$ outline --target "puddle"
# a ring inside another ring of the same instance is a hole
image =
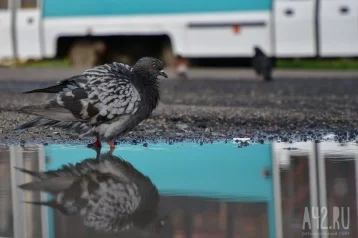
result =
[[[229,141],[201,145],[197,143],[156,143],[148,146],[124,144],[119,145],[112,155],[115,162],[106,162],[108,147],[102,148],[100,160],[96,160],[96,152],[83,146],[59,144],[26,146],[13,145],[0,147],[0,237],[47,237],[51,238],[72,237],[170,237],[176,238],[203,237],[223,238],[256,237],[260,238],[291,237],[316,237],[319,232],[337,232],[323,237],[358,237],[357,228],[357,179],[358,170],[356,163],[358,156],[358,147],[356,143],[314,142],[255,144],[244,145]],[[78,171],[88,176],[72,175],[76,181],[81,181],[77,185],[71,181],[72,190],[63,184],[65,180],[52,180],[48,176],[44,180],[48,189],[66,191],[78,211],[73,210],[73,206],[63,203],[72,213],[65,216],[58,209],[24,203],[23,201],[45,201],[54,198],[45,193],[33,192],[20,189],[19,185],[38,181],[31,176],[12,168],[18,167],[33,171],[54,171],[70,164],[77,164]],[[113,233],[116,227],[141,222],[145,219],[154,221],[150,212],[155,206],[155,190],[160,194],[157,210],[159,221],[164,221],[164,226],[160,233],[153,232],[149,229],[130,229],[119,234]],[[111,199],[107,194],[117,194],[115,188],[123,185],[123,181],[132,186],[128,193],[138,195],[118,198],[114,201],[127,201],[97,205],[101,209],[89,218],[88,211],[96,207],[83,199],[88,195],[93,201]],[[119,218],[119,208],[124,204],[135,207],[136,201],[145,201],[134,217]],[[326,216],[322,215],[318,223],[312,215],[312,207],[326,208]],[[102,184],[101,190],[92,189],[98,193],[90,193],[95,180],[117,185],[113,187]],[[84,163],[93,163],[97,171],[90,175]],[[88,194],[80,193],[84,183],[88,185]],[[325,225],[332,228],[324,230],[321,225]],[[132,171],[124,163],[134,166]],[[103,220],[107,221],[108,227],[103,225]],[[94,218],[102,223],[91,222]],[[119,175],[126,175],[121,179],[117,179]],[[156,188],[151,190],[150,182]],[[102,211],[108,211],[104,217]],[[118,219],[114,222],[108,222],[112,219]],[[95,226],[104,228],[95,230]],[[85,206],[87,210],[81,210]]]

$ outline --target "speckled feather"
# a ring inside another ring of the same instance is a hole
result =
[[[129,163],[108,153],[101,156],[100,160],[91,159],[87,159],[75,165],[67,165],[55,171],[43,172],[34,172],[22,169],[20,171],[30,174],[40,180],[19,186],[24,189],[51,192],[56,198],[52,201],[38,204],[51,206],[59,210],[68,215],[80,215],[84,217],[84,224],[97,230],[117,232],[130,229],[134,227],[144,227],[157,217],[157,211],[159,199],[158,191],[149,178],[138,171]],[[65,185],[63,181],[72,181]],[[47,190],[50,186],[52,191]]]
[[[118,63],[113,63],[100,66],[85,71],[80,77],[83,77],[87,79],[86,84],[80,83],[80,87],[59,94],[56,99],[57,104],[71,111],[74,117],[78,119],[87,121],[91,124],[96,124],[109,121],[119,116],[134,114],[138,109],[138,105],[141,101],[140,96],[137,90],[131,82],[131,68],[130,66]]]

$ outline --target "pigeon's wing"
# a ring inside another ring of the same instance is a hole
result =
[[[94,124],[105,122],[124,115],[134,114],[138,109],[140,101],[140,95],[135,87],[131,82],[132,75],[130,66],[118,63],[102,65],[86,71],[80,76],[60,82],[57,86],[42,89],[42,91],[58,91],[57,97],[47,104],[38,106],[28,106],[19,110],[23,112],[40,116],[46,118],[61,121],[79,121]]]
[[[256,73],[260,75],[261,74],[263,73],[263,70],[265,66],[267,58],[265,55],[260,54],[256,54],[253,58],[253,67]]]
[[[56,84],[48,87],[32,90],[23,92],[24,94],[37,93],[58,93],[63,91],[67,91],[76,88],[78,88],[87,84],[89,80],[88,78],[87,78],[83,75],[77,75],[69,78],[67,78],[57,82]]]
[[[84,75],[91,80],[86,86],[85,89],[88,94],[87,99],[87,105],[83,104],[84,106],[81,112],[81,117],[84,118],[89,119],[91,124],[94,124],[108,121],[121,116],[134,114],[138,109],[141,99],[139,93],[131,81],[133,76],[131,67],[127,65],[118,63],[104,65],[85,71]]]
[[[271,58],[270,58],[266,56],[264,56],[261,63],[261,72],[264,77],[264,79],[268,81],[271,80],[272,68],[272,62]]]
[[[92,174],[91,177],[96,178],[81,185],[84,191],[81,195],[81,200],[87,200],[87,204],[85,208],[83,208],[81,212],[84,216],[84,224],[88,227],[104,231],[112,231],[116,232],[126,230],[133,227],[131,216],[138,208],[142,198],[139,190],[135,182],[131,181],[124,181],[116,176],[111,174],[107,174],[97,173],[96,175]]]
[[[130,229],[134,226],[136,214],[141,214],[140,216],[149,216],[141,213],[143,206],[146,211],[154,208],[159,200],[159,195],[158,191],[149,178],[136,169],[128,162],[122,159],[108,153],[101,155],[99,164],[96,165],[94,160],[88,160],[86,167],[96,167],[98,173],[96,179],[100,184],[95,191],[89,191],[91,200],[88,204],[92,204],[86,208],[85,217],[85,225],[94,229],[118,232]]]

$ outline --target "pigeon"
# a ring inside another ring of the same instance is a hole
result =
[[[252,60],[252,64],[255,71],[257,75],[263,77],[263,80],[267,81],[271,81],[272,79],[272,63],[270,57],[269,59],[257,45],[256,47],[254,47],[255,54]]]
[[[111,149],[115,148],[113,141],[116,138],[123,135],[131,130],[141,122],[149,117],[151,113],[156,107],[160,98],[159,81],[159,76],[168,77],[163,70],[163,63],[158,59],[150,57],[143,57],[137,61],[134,67],[121,63],[104,64],[85,71],[82,74],[61,80],[56,85],[48,87],[24,92],[25,94],[34,93],[56,93],[57,95],[44,105],[39,105],[25,106],[18,111],[38,116],[39,117],[15,128],[14,130],[19,130],[32,127],[45,126],[51,126],[61,128],[73,132],[79,133],[80,137],[89,136],[95,136],[97,141],[87,146],[95,148],[101,147],[101,141],[105,141],[109,144]]]
[[[174,68],[176,69],[178,77],[182,79],[188,79],[188,69],[189,61],[181,56],[182,55],[177,55],[177,56],[174,62]]]
[[[150,178],[144,175],[136,169],[128,162],[107,152],[101,155],[99,159],[89,158],[75,164],[64,165],[60,169],[44,172],[37,172],[31,171],[21,168],[14,168],[35,178],[35,181],[19,185],[20,189],[31,191],[39,191],[46,192],[52,195],[53,199],[49,201],[27,201],[26,203],[51,207],[68,216],[75,216],[79,215],[83,217],[84,226],[103,232],[112,232],[117,233],[132,230],[147,231],[158,233],[162,231],[167,216],[159,216],[159,204],[160,198],[159,193],[155,185],[151,182]]]

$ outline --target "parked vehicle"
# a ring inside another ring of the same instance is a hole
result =
[[[172,0],[168,1],[158,0],[147,1],[141,0],[100,0],[0,0],[0,59],[12,58],[29,59],[51,58],[68,55],[78,64],[94,63],[102,58],[115,60],[130,61],[144,54],[151,54],[161,58],[168,64],[172,62],[175,55],[180,55],[187,58],[209,58],[252,57],[254,45],[259,45],[267,55],[279,58],[322,57],[358,57],[358,1],[354,0],[224,0]]]

